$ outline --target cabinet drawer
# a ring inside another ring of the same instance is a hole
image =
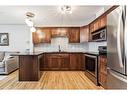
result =
[[[64,57],[69,57],[69,54],[50,54],[47,56],[54,58],[59,57],[57,58],[61,57],[59,58]]]

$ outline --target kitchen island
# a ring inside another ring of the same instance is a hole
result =
[[[70,71],[85,70],[84,63],[85,62],[84,59],[84,53],[82,52],[35,52],[33,53],[26,53],[12,54],[12,56],[19,56],[19,81],[38,81],[40,79],[41,75],[41,71],[46,71],[44,70],[51,71],[55,71],[53,70],[62,71]]]
[[[40,61],[42,57],[42,55],[43,53],[38,52],[40,53],[35,52],[37,53],[24,53],[12,54],[12,56],[19,56],[19,81],[38,81],[39,80],[41,75],[40,70]]]

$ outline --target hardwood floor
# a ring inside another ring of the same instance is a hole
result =
[[[8,77],[3,80],[0,81],[0,89],[14,89],[12,90],[19,89],[51,89],[49,90],[56,89],[73,89],[71,90],[78,89],[104,89],[100,86],[97,86],[88,79],[84,74],[84,72],[80,71],[44,71],[42,76],[40,80],[37,82],[19,82],[18,79],[18,70],[14,72],[9,75],[8,76]]]

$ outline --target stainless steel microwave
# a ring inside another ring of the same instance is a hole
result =
[[[103,29],[102,29],[98,31],[96,31],[91,34],[92,36],[92,41],[106,41],[107,39],[107,35],[106,28],[105,28]]]

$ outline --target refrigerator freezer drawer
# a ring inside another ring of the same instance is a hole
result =
[[[108,69],[107,83],[107,89],[127,89],[127,76],[125,76],[110,69]]]

